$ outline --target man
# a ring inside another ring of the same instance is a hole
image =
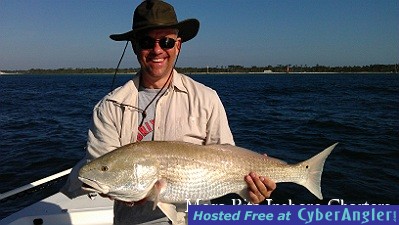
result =
[[[216,92],[209,88],[174,70],[174,66],[180,52],[182,43],[195,37],[199,29],[199,21],[195,19],[187,19],[178,23],[173,6],[159,0],[143,1],[135,10],[133,18],[133,29],[125,33],[111,35],[110,38],[116,41],[130,41],[141,67],[139,71],[135,77],[103,98],[94,108],[92,125],[89,131],[88,137],[86,158],[90,160],[98,157],[121,146],[138,141],[167,140],[175,140],[189,142],[197,144],[235,144],[229,127],[227,117],[223,106]],[[159,209],[153,210],[152,203],[144,201],[128,206],[125,202],[115,201],[114,208],[114,224],[169,224],[167,218]],[[259,177],[252,171],[249,175],[243,177],[248,185],[250,201],[254,203],[259,203],[269,196],[275,187],[275,183],[263,177]],[[68,187],[67,192],[75,189]],[[70,182],[75,175],[71,175]]]

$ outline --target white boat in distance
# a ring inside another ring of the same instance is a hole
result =
[[[43,224],[72,225],[113,225],[113,202],[107,198],[103,198],[95,195],[88,196],[86,195],[71,199],[60,192],[37,202],[0,220],[0,225],[39,225]],[[69,169],[50,176],[13,190],[2,194],[0,194],[0,200],[4,199],[53,180],[57,179],[70,173],[71,169]]]
[[[11,73],[0,71],[0,76],[3,75],[11,75],[20,74],[15,72]]]

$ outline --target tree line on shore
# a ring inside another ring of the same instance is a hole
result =
[[[374,72],[379,73],[396,73],[399,66],[398,64],[390,64],[386,65],[382,64],[373,64],[375,65],[357,66],[333,66],[335,67],[318,65],[314,66],[300,65],[283,65],[259,67],[258,66],[246,67],[238,65],[207,67],[177,67],[176,70],[182,73],[192,74],[199,73],[207,73],[211,74],[216,73],[271,73],[275,72],[280,73],[324,73],[322,72],[349,73]],[[107,74],[115,72],[115,68],[69,68],[47,69],[35,69],[34,68],[27,70],[22,70],[4,71],[2,72],[11,73],[36,74]],[[140,68],[120,68],[117,73],[136,73]]]

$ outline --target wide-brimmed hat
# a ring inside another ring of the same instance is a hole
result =
[[[117,41],[127,41],[133,39],[139,32],[159,28],[175,28],[179,30],[178,35],[182,40],[182,42],[188,41],[196,36],[198,32],[199,28],[199,21],[196,19],[189,19],[178,22],[174,8],[171,5],[160,0],[146,0],[139,5],[134,12],[132,30],[121,34],[114,34],[110,35],[110,39]]]

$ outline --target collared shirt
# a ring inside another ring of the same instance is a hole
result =
[[[172,81],[165,93],[157,102],[154,127],[154,140],[175,141],[183,141],[201,145],[212,144],[229,144],[234,145],[234,140],[228,122],[225,110],[219,97],[215,91],[208,87],[182,74],[178,73],[174,70]],[[88,160],[96,158],[122,146],[137,141],[139,113],[143,111],[138,107],[138,95],[140,76],[138,73],[133,79],[129,81],[106,96],[94,107],[93,114],[93,119],[88,133],[87,150],[86,158],[77,164],[72,171],[67,183],[63,189],[63,193],[70,197],[73,197],[81,194],[81,182],[77,180],[77,172],[82,165]]]
[[[216,92],[210,88],[197,82],[190,78],[174,71],[172,82],[165,94],[161,97],[157,103],[154,128],[154,140],[172,140],[183,141],[198,144],[234,144],[233,136],[229,127],[225,110]],[[137,136],[138,118],[138,113],[142,112],[137,106],[138,99],[139,75],[136,75],[133,79],[129,81],[121,87],[116,89],[100,101],[95,107],[93,111],[93,121],[89,132],[87,150],[89,159],[96,158],[119,147],[136,141]]]

